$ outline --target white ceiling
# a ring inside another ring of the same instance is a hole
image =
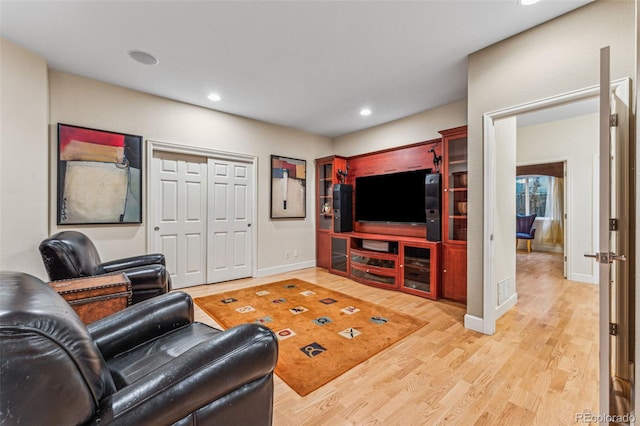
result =
[[[347,1],[16,1],[0,0],[0,35],[45,57],[50,68],[217,110],[333,137],[370,127],[466,98],[467,86],[467,55],[583,5],[592,0],[544,0],[533,6],[520,6],[516,0]],[[151,66],[135,63],[128,55],[129,50],[143,50],[160,59],[159,65]],[[214,103],[206,98],[210,92],[218,92],[223,100]],[[372,109],[372,115],[363,118],[358,113],[363,106]]]

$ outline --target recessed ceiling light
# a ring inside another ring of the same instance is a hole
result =
[[[360,111],[360,115],[364,116],[368,116],[371,115],[372,111],[371,110],[367,108],[364,108]]]
[[[220,95],[219,95],[215,93],[212,93],[208,95],[208,99],[212,101],[220,101],[221,99]]]
[[[519,3],[524,6],[532,5],[537,3],[541,0],[519,0]]]
[[[142,64],[149,65],[156,65],[160,62],[157,58],[150,54],[142,51],[136,50],[132,50],[128,52],[128,53],[131,58],[137,62]]]

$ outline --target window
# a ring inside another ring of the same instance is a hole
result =
[[[537,214],[538,219],[547,217],[547,203],[551,202],[549,199],[551,184],[551,180],[556,178],[548,176],[532,175],[530,176],[520,176],[516,178],[516,213],[519,215],[524,215]]]

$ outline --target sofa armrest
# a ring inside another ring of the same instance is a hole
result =
[[[103,268],[105,273],[112,272],[116,272],[125,269],[142,266],[157,264],[165,265],[165,256],[160,253],[151,253],[153,254],[148,254],[120,259],[102,263],[101,266]]]
[[[170,331],[193,322],[194,310],[192,298],[184,292],[174,292],[158,296],[128,307],[88,325],[88,329],[105,359],[107,359]]]
[[[105,399],[101,402],[99,422],[103,424],[115,423],[120,424],[171,424],[250,383],[266,378],[270,380],[277,361],[278,353],[278,342],[272,331],[262,325],[254,324],[243,324],[218,334],[213,338],[192,348],[165,365],[132,384],[123,388]]]

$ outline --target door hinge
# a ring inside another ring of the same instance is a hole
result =
[[[617,336],[618,334],[618,324],[616,323],[610,323],[609,326],[609,334],[612,336]]]
[[[618,229],[618,222],[617,218],[610,218],[609,221],[609,231],[617,231]]]
[[[618,115],[617,113],[613,113],[611,114],[610,115],[610,127],[617,127],[618,125]]]

